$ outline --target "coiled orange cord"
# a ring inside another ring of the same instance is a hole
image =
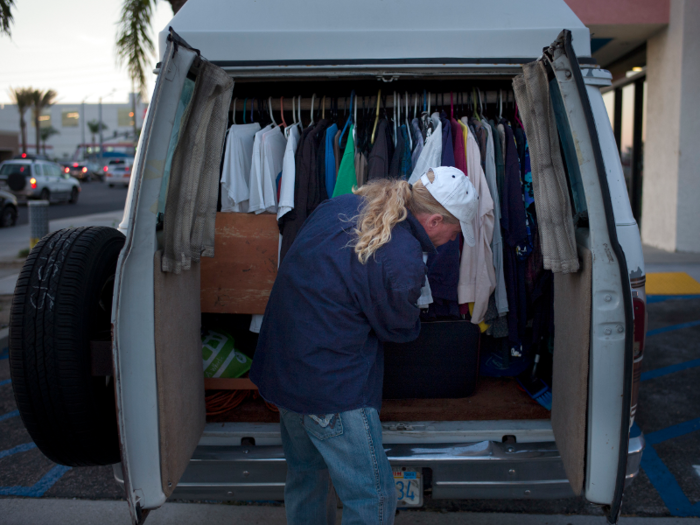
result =
[[[206,412],[206,416],[213,416],[225,413],[237,407],[251,395],[253,399],[257,399],[259,395],[258,391],[244,390],[219,390],[211,393],[205,396]],[[279,412],[278,408],[272,404],[265,401],[266,407],[273,412]]]

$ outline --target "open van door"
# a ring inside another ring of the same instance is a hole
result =
[[[180,132],[197,98],[196,86],[204,60],[171,30],[158,75],[154,92],[140,139],[129,190],[128,208],[120,228],[126,233],[126,241],[117,264],[112,320],[114,373],[123,476],[127,500],[134,525],[143,523],[149,511],[160,507],[172,493],[189,462],[203,431],[205,423],[204,387],[201,357],[199,264],[193,262],[190,269],[175,273],[161,272],[160,230],[170,171]]]
[[[555,329],[552,424],[558,448],[574,492],[584,495],[588,501],[605,507],[610,523],[617,522],[625,482],[629,437],[633,360],[633,320],[632,297],[625,255],[618,239],[608,179],[611,166],[606,170],[591,103],[594,97],[600,97],[599,87],[586,84],[572,45],[570,31],[564,30],[550,47],[544,50],[543,62],[548,76],[549,96],[561,144],[576,225],[576,238],[581,269],[573,274],[555,273]]]

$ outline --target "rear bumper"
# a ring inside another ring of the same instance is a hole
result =
[[[117,185],[118,184],[129,185],[130,177],[126,177],[111,175],[105,175],[103,179],[104,183]]]
[[[432,487],[432,499],[539,499],[562,498],[574,496],[565,474],[561,458],[553,442],[510,444],[488,441],[451,445],[439,444],[416,445],[410,444],[399,444],[384,446],[392,465],[423,468],[427,487]],[[281,446],[257,446],[245,447],[199,446],[172,497],[179,499],[242,500],[283,500],[286,471],[286,464]],[[630,439],[627,469],[627,485],[637,476],[645,443],[642,435]],[[114,473],[121,483],[121,469],[117,468]]]

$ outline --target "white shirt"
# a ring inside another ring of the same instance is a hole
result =
[[[234,125],[230,127],[226,145],[221,183],[222,187],[222,212],[247,212],[249,193],[249,182],[253,145],[256,132],[260,130],[260,123],[252,123],[250,124]]]
[[[251,165],[249,183],[250,195],[248,205],[248,212],[253,212],[264,209],[264,205],[263,186],[262,182],[263,178],[263,160],[262,141],[264,133],[271,130],[273,126],[269,125],[256,133],[255,135],[251,159]]]
[[[293,125],[290,129],[284,154],[283,162],[280,197],[278,205],[277,218],[279,219],[294,208],[295,163],[295,155],[301,133],[299,125]]]
[[[484,318],[488,305],[489,298],[496,285],[496,280],[491,245],[494,229],[494,203],[492,199],[481,163],[480,151],[473,134],[469,130],[467,140],[467,164],[468,176],[479,196],[477,213],[472,222],[475,235],[475,246],[471,247],[464,242],[460,264],[458,291],[458,304],[474,303],[471,319],[472,324],[479,324]]]
[[[442,146],[442,124],[438,112],[431,114],[431,119],[434,125],[434,129],[432,133],[427,139],[408,182],[412,184],[416,182],[424,174],[431,168],[441,166]]]
[[[274,127],[273,129],[263,134],[262,141],[263,173],[262,183],[263,191],[263,200],[262,209],[256,210],[252,210],[257,214],[265,212],[273,213],[277,213],[277,179],[282,173],[284,153],[286,149],[287,141],[280,127]]]

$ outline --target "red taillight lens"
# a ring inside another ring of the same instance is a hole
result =
[[[73,167],[77,167],[76,168],[80,165],[78,163],[74,163],[73,166]]]
[[[88,171],[86,167],[83,167],[82,169],[82,173],[87,173],[87,171]]]
[[[125,172],[129,173],[130,172],[130,168],[131,167],[127,166],[124,168]]]
[[[32,177],[30,180],[30,184],[32,189],[36,189],[37,185],[36,183],[36,179]]]
[[[107,172],[108,170],[108,166],[104,166],[103,169],[104,172]]]
[[[70,170],[67,166],[65,169],[64,167],[64,172],[67,173],[71,172],[70,171]]]
[[[22,153],[21,156],[21,158],[26,158],[27,156],[27,154],[26,153]]]
[[[634,316],[633,339],[633,353],[634,357],[633,368],[633,382],[631,404],[631,414],[630,425],[634,422],[634,418],[636,414],[643,356],[647,323],[646,300],[644,285],[633,290],[633,304]]]

